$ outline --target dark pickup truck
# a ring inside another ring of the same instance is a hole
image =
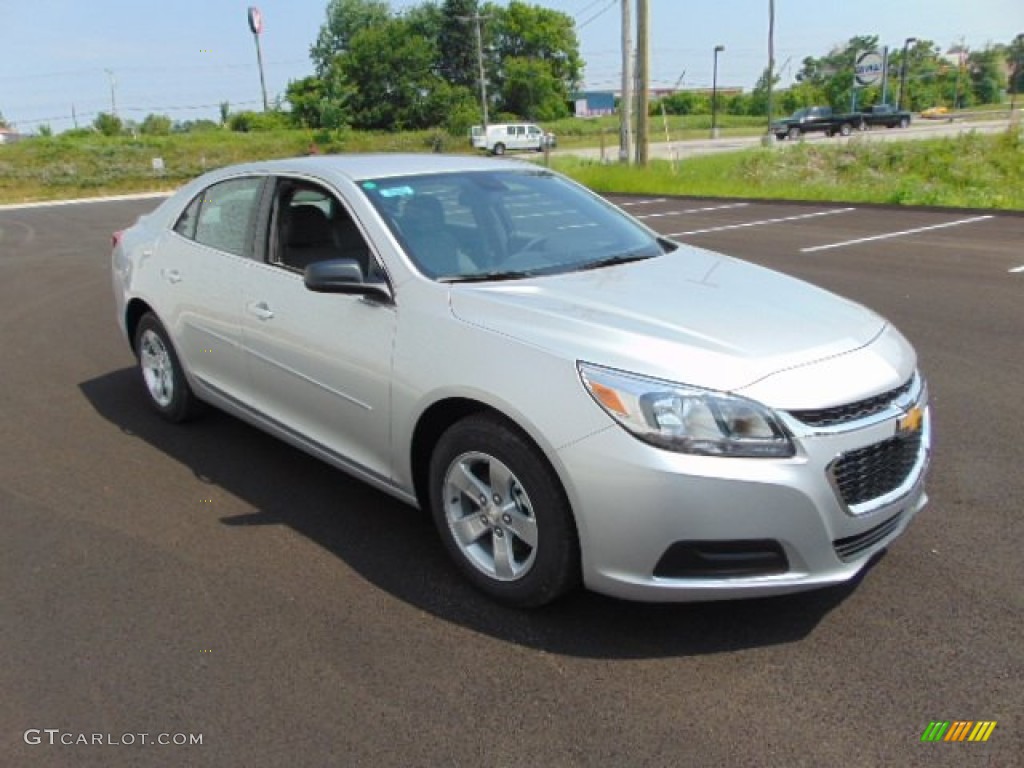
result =
[[[836,134],[847,136],[864,125],[862,113],[836,113],[829,107],[814,106],[797,110],[790,116],[772,123],[772,131],[779,140],[787,139],[796,140],[806,133],[821,132],[828,136]]]
[[[905,128],[909,126],[911,121],[911,112],[898,110],[893,105],[883,104],[867,108],[861,113],[863,122],[865,127],[883,126],[887,128]]]

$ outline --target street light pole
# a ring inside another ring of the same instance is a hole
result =
[[[719,53],[724,51],[724,45],[716,45],[713,50],[713,60],[714,58],[713,73],[712,106],[711,139],[717,139],[719,134],[717,126],[717,81],[718,59]]]
[[[908,65],[908,56],[909,46],[917,41],[917,38],[910,37],[905,40],[901,64],[900,84],[897,101],[897,110],[902,109],[904,94],[905,94],[906,80]]]

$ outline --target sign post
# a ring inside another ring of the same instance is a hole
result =
[[[251,5],[248,9],[248,21],[249,27],[254,36],[261,86],[264,112],[270,111],[269,110],[260,42],[260,36],[263,30],[263,19],[262,14],[259,8]]]
[[[885,62],[883,56],[877,51],[865,51],[856,58],[854,69],[854,81],[851,111],[856,111],[856,99],[857,89],[875,84],[884,76]]]

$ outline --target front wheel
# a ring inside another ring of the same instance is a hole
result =
[[[789,139],[794,141],[799,139],[801,135],[801,131],[798,127],[794,126],[789,129],[787,134]]]
[[[905,117],[904,117],[900,119],[899,123],[899,127],[902,128],[907,128],[909,125],[909,119]]]
[[[580,583],[579,547],[568,501],[553,469],[529,439],[501,419],[487,415],[474,415],[457,422],[441,437],[430,460],[430,505],[434,521],[447,551],[467,579],[491,598],[519,607],[535,607],[552,601]]]
[[[852,126],[848,123],[844,123],[840,125],[839,131],[840,135],[846,137],[851,135],[852,131]]]
[[[497,156],[505,155],[506,148],[503,143],[496,143],[493,149],[493,153]]]
[[[164,419],[175,423],[184,422],[194,417],[200,410],[200,403],[190,389],[179,359],[166,331],[154,314],[148,312],[140,319],[135,335],[135,351],[140,371],[150,403]]]

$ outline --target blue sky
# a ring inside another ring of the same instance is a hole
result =
[[[0,112],[21,131],[32,132],[43,122],[58,131],[72,127],[72,107],[82,125],[90,123],[97,111],[110,111],[112,76],[119,115],[140,121],[150,112],[166,113],[177,119],[215,118],[221,101],[229,101],[233,109],[260,108],[261,96],[253,40],[245,21],[248,4],[260,5],[266,26],[262,41],[269,96],[283,93],[288,81],[311,73],[308,51],[325,19],[326,0],[97,0],[1,0],[0,5]],[[878,34],[882,43],[898,47],[907,36],[930,39],[945,47],[963,38],[972,49],[1010,40],[1024,30],[1024,0],[856,0],[776,0],[776,60],[785,80],[791,79],[804,55],[819,55],[856,34]],[[655,85],[672,86],[679,80],[692,87],[710,86],[714,45],[721,44],[727,49],[719,57],[719,84],[751,87],[766,63],[768,0],[652,0],[652,78]],[[608,89],[619,86],[619,0],[536,0],[536,4],[563,11],[577,19],[587,86]],[[416,2],[392,0],[397,11]]]

